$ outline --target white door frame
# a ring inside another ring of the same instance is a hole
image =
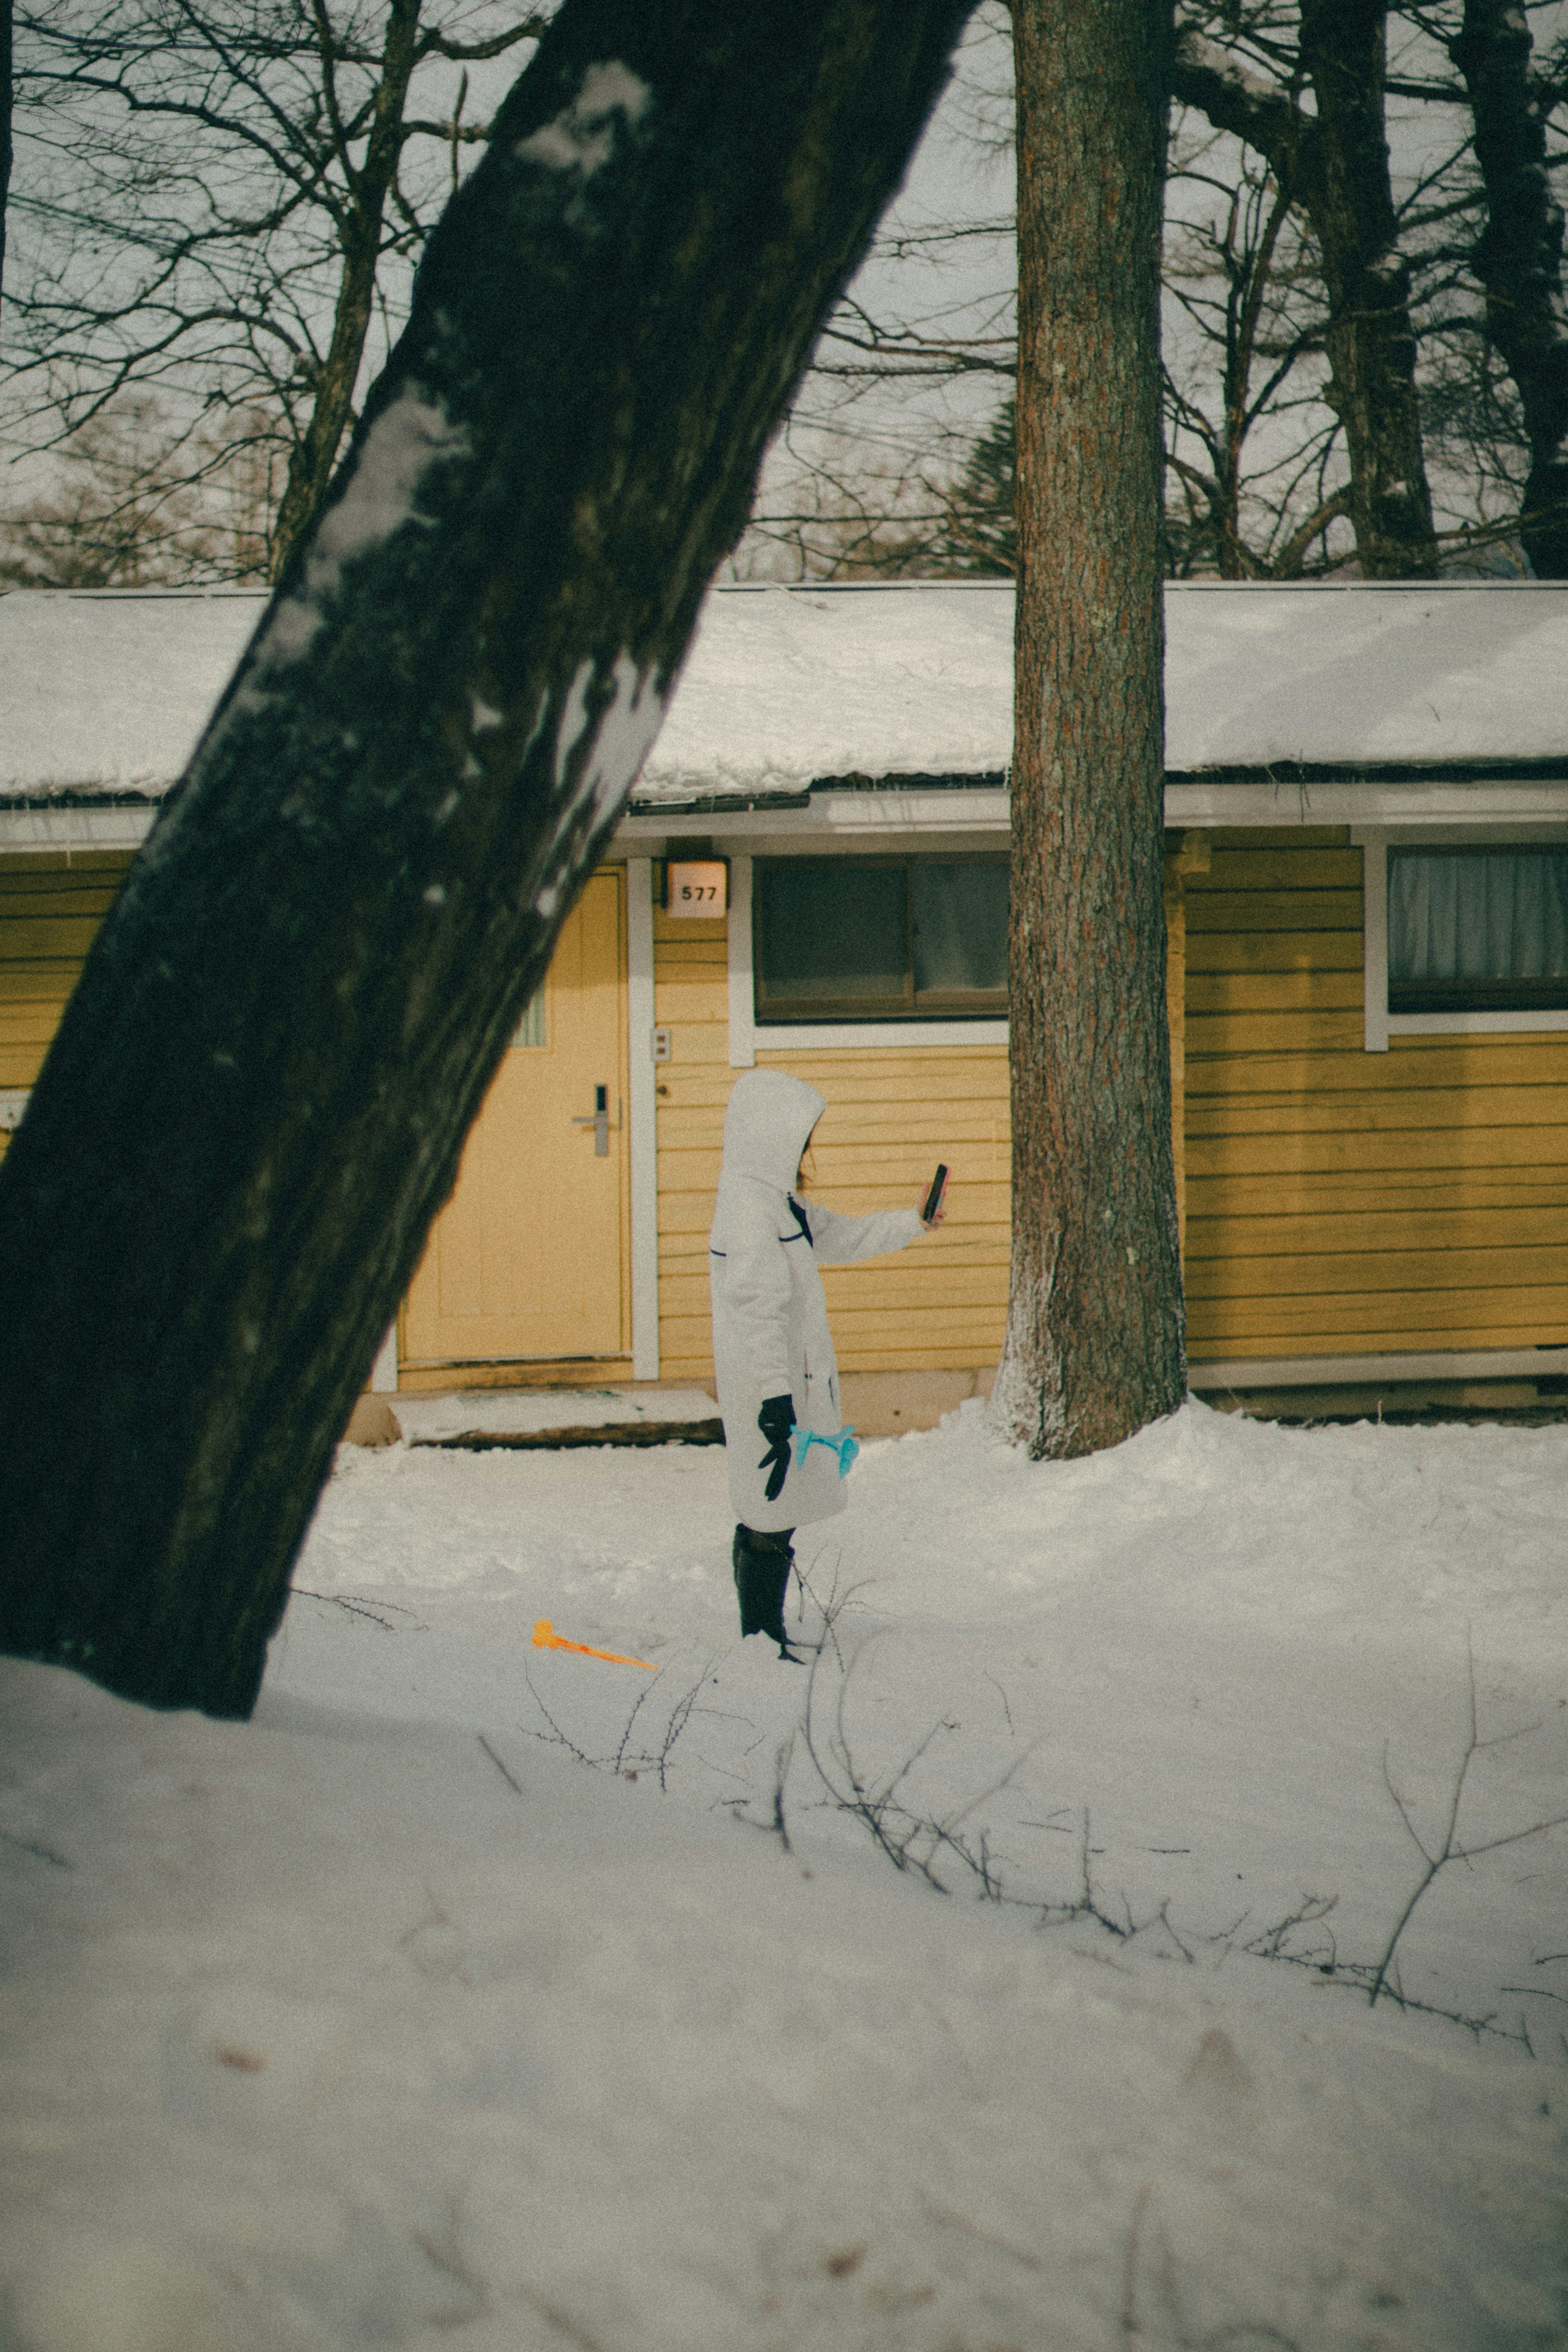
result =
[[[652,858],[639,856],[627,860],[627,1013],[630,1149],[631,1269],[632,1379],[651,1381],[659,1378],[658,1211],[657,1181],[657,1103],[653,1045],[654,1005]]]

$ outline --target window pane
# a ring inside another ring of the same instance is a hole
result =
[[[1528,1009],[1568,1003],[1568,849],[1391,851],[1389,856],[1389,983],[1391,1010]]]
[[[873,1013],[903,1010],[909,1003],[904,868],[838,858],[771,860],[760,869],[758,973],[758,1013],[787,1005],[796,1017],[811,1018],[814,1010]]]
[[[1009,895],[1009,862],[999,858],[946,863],[915,861],[910,868],[914,939],[915,985],[918,997],[1005,993],[1007,983],[1007,938]]]
[[[511,1043],[514,1048],[544,1048],[547,1043],[546,1020],[546,987],[541,983],[524,1012]]]

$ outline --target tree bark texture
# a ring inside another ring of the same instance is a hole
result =
[[[0,0],[0,284],[3,284],[8,194],[13,158],[14,76],[14,0]]]
[[[1317,114],[1306,115],[1291,89],[1260,82],[1206,35],[1184,26],[1176,37],[1173,86],[1176,97],[1203,112],[1211,124],[1245,141],[1269,163],[1283,193],[1304,213],[1318,247],[1329,317],[1325,341],[1331,372],[1327,396],[1342,424],[1350,474],[1350,513],[1361,575],[1376,579],[1432,576],[1437,558],[1416,386],[1410,267],[1399,248],[1385,128],[1385,8],[1375,0],[1303,0],[1301,68],[1312,81]]]
[[[1521,539],[1537,578],[1568,579],[1568,310],[1563,287],[1563,215],[1549,178],[1545,112],[1531,79],[1531,36],[1520,0],[1465,0],[1461,31],[1450,49],[1471,101],[1475,150],[1487,198],[1488,220],[1472,257],[1485,292],[1488,332],[1519,391],[1531,456],[1521,520]]]
[[[994,1406],[1004,1428],[1034,1454],[1073,1455],[1114,1443],[1183,1401],[1185,1375],[1165,977],[1158,303],[1166,58],[1160,17],[1144,0],[1014,0],[1019,117],[1019,371],[1018,399],[1019,573],[1009,960],[1013,1217],[1009,1318]]]
[[[1411,317],[1411,273],[1398,244],[1385,124],[1386,9],[1379,0],[1301,0],[1301,56],[1317,103],[1320,192],[1312,211],[1329,304],[1326,344],[1331,371],[1327,397],[1341,420],[1351,466],[1353,521],[1363,575],[1375,580],[1434,575],[1437,566],[1430,495],[1426,475],[1415,374],[1416,345]]]
[[[77,1668],[134,1699],[246,1715],[330,1453],[455,1174],[465,1133],[653,736],[713,572],[744,527],[760,459],[831,304],[862,253],[941,86],[968,0],[567,0],[425,252],[408,328],[371,398],[324,514],[301,547],[96,945],[0,1176],[0,1278],[8,1326],[0,1368],[0,1647]]]

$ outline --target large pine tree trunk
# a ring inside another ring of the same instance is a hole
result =
[[[1035,1454],[1072,1455],[1114,1443],[1182,1402],[1185,1376],[1165,982],[1158,295],[1164,96],[1158,15],[1143,0],[1013,0],[1019,115],[1019,373],[1018,401],[1019,573],[1009,971],[1013,1222],[1009,1322],[994,1404],[1003,1426]]]
[[[142,1701],[246,1714],[330,1452],[455,1171],[464,1133],[653,738],[711,574],[743,527],[762,453],[830,306],[864,247],[940,87],[967,0],[568,0],[426,251],[409,326],[371,400],[326,511],[291,565],[201,746],[101,933],[1,1175],[0,1647],[68,1665]]]

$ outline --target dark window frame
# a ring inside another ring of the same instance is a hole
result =
[[[1563,856],[1568,845],[1555,841],[1421,843],[1404,841],[1387,845],[1385,889],[1387,900],[1386,1003],[1391,1019],[1411,1015],[1568,1012],[1568,973],[1541,978],[1396,979],[1393,967],[1393,896],[1396,862],[1402,858]]]
[[[915,866],[1009,866],[1008,852],[933,850],[929,852],[850,853],[840,856],[756,857],[752,876],[752,940],[753,1021],[756,1028],[857,1024],[893,1028],[913,1023],[950,1022],[956,1024],[1007,1019],[1008,988],[985,991],[917,991],[915,985],[914,913],[909,871]],[[768,874],[806,864],[860,871],[901,869],[904,874],[904,996],[894,1010],[862,998],[796,997],[768,990],[763,965],[764,896]]]

